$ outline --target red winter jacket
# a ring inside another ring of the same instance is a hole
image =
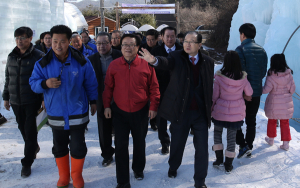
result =
[[[157,111],[159,104],[160,96],[159,87],[154,68],[148,65],[149,64],[145,60],[141,59],[137,56],[129,65],[126,61],[123,56],[111,62],[106,73],[105,82],[104,81],[105,87],[103,94],[103,100],[104,108],[110,108],[110,104],[113,96],[114,101],[119,108],[124,111],[129,112],[134,112],[138,111],[144,107],[150,99],[150,106],[149,110]]]

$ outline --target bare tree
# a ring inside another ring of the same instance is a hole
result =
[[[191,31],[191,30],[195,30],[196,27],[200,25],[205,25],[205,28],[208,28],[213,26],[217,23],[218,19],[218,16],[219,12],[217,8],[210,6],[205,7],[207,8],[199,8],[199,6],[197,5],[190,8],[185,8],[180,10],[180,23],[181,21],[180,27],[182,32]]]

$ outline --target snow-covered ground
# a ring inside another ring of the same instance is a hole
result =
[[[260,109],[257,118],[257,134],[254,146],[253,157],[249,158],[235,159],[233,163],[234,171],[228,175],[223,172],[225,171],[213,168],[212,163],[215,159],[214,151],[209,150],[209,164],[208,175],[206,181],[207,187],[234,187],[238,188],[253,187],[277,187],[292,188],[299,187],[300,181],[300,134],[291,127],[292,140],[290,143],[290,151],[285,151],[280,149],[280,131],[278,127],[278,135],[273,146],[268,146],[264,140],[266,135],[267,119],[264,114],[264,111]],[[54,158],[51,152],[52,144],[52,133],[50,127],[43,127],[39,133],[38,138],[41,149],[32,167],[32,173],[30,177],[26,178],[21,178],[20,174],[21,168],[20,160],[23,156],[23,141],[12,112],[5,112],[2,107],[1,113],[8,117],[8,122],[0,127],[0,188],[18,188],[22,187],[42,188],[55,187],[58,179],[58,173]],[[193,176],[194,170],[194,154],[193,137],[191,134],[188,138],[182,164],[178,170],[178,175],[174,180],[167,177],[169,155],[165,156],[160,154],[161,145],[157,137],[157,132],[153,132],[149,127],[147,138],[146,152],[147,160],[144,180],[140,181],[135,180],[131,169],[131,182],[132,188],[176,188],[191,188],[194,184]],[[110,166],[105,168],[101,166],[102,157],[100,155],[100,150],[97,131],[96,116],[93,116],[89,125],[89,130],[86,135],[86,141],[88,148],[83,174],[86,188],[116,188],[115,165],[114,161]],[[213,144],[213,125],[209,132],[209,149]],[[132,140],[130,137],[130,158],[132,158]],[[226,131],[223,132],[223,143],[226,143]],[[71,188],[72,184],[68,185]]]

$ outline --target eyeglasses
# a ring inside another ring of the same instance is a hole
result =
[[[109,42],[99,43],[101,42],[97,43],[99,42],[96,43],[97,46],[101,46],[101,45],[105,46],[109,44]]]
[[[51,40],[51,38],[44,38],[44,40]]]
[[[201,42],[189,41],[183,41],[183,43],[188,44],[196,44]]]
[[[132,48],[136,46],[137,45],[131,44],[122,44],[121,46],[125,48],[126,47]]]
[[[120,38],[112,38],[112,40],[120,40]]]
[[[29,37],[15,37],[16,42],[18,40],[22,41],[28,38]]]

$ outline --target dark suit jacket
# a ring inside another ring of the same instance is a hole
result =
[[[189,106],[188,102],[192,76],[191,65],[188,54],[184,50],[180,50],[171,52],[167,58],[163,57],[157,57],[158,61],[158,65],[156,69],[168,70],[172,72],[171,73],[170,82],[165,92],[165,96],[161,104],[160,108],[158,112],[160,116],[168,120],[181,124],[180,120],[181,121],[184,114],[188,110]],[[202,92],[204,99],[204,108],[206,112],[208,127],[210,127],[211,121],[211,110],[213,89],[214,69],[214,60],[198,51],[200,67],[200,73],[203,86],[203,89],[199,90],[200,87],[196,87],[195,90],[196,94]]]
[[[103,106],[102,94],[104,90],[104,81],[102,71],[102,69],[100,57],[101,57],[99,53],[98,52],[94,54],[88,57],[88,58],[91,62],[93,66],[94,70],[96,74],[98,85],[98,92],[97,109],[98,113],[103,113],[102,109],[103,110],[102,106]],[[113,49],[112,50],[112,56],[113,60],[118,58],[122,56],[122,55],[121,51]]]
[[[161,70],[155,68],[156,73],[159,85],[159,89],[162,96],[163,95],[169,83],[170,79],[170,71],[162,70]],[[156,47],[152,49],[151,54],[154,56],[159,56],[168,57],[169,54],[167,52],[165,48],[165,44],[163,42],[160,46],[156,46]],[[184,48],[178,43],[175,43],[176,50],[180,50]]]

